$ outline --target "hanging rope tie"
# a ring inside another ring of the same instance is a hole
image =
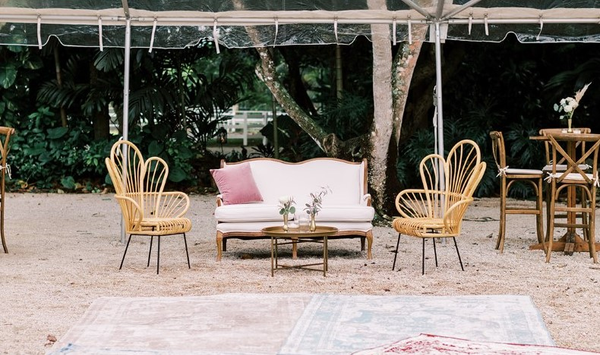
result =
[[[103,46],[103,32],[102,19],[100,15],[98,18],[98,22],[99,40],[99,50],[102,51],[103,51],[104,47]]]
[[[151,33],[150,43],[149,47],[148,52],[151,53],[153,49],[157,25],[157,18],[155,17],[154,19],[152,28]]]
[[[393,45],[395,46],[397,43],[397,33],[396,35],[397,27],[397,20],[394,16],[392,25],[393,37]],[[410,28],[410,19],[409,21],[409,30]]]
[[[488,20],[487,13],[484,17],[484,23],[485,35],[488,36],[489,36],[489,31]]]
[[[539,17],[540,29],[538,35],[536,36],[536,40],[539,40],[543,30],[543,25],[544,25],[542,16]]]
[[[275,33],[273,46],[275,46],[277,42],[278,33],[279,29],[279,21],[277,17],[275,17]]]
[[[338,19],[336,16],[334,19],[334,31],[336,42],[336,44],[339,43],[338,34]]]
[[[498,173],[496,177],[506,176],[507,175],[507,171],[509,168],[508,164],[507,166],[500,168],[502,167],[498,167]]]
[[[10,166],[11,165],[7,164],[4,166],[0,166],[0,171],[5,170],[6,170],[6,175],[10,178],[8,179],[12,179],[11,175],[11,171]]]
[[[468,25],[468,33],[469,37],[471,35],[472,27],[472,22],[473,20],[472,11],[469,16]]]
[[[215,45],[216,53],[219,54],[220,54],[220,50],[218,36],[218,28],[217,19],[214,20],[213,33],[213,37]]]
[[[38,16],[37,19],[37,34],[38,46],[40,50],[41,50],[43,46],[41,32],[41,16]]]
[[[413,41],[412,34],[412,26],[410,17],[408,17],[407,28],[408,33],[408,37],[409,45],[412,45]]]

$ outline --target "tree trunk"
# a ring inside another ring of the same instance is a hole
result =
[[[393,130],[392,87],[392,56],[389,25],[379,24],[372,24],[371,29],[371,35],[373,50],[373,85],[374,107],[374,119],[369,138],[370,142],[369,163],[369,178],[374,207],[381,215],[385,210],[386,201],[392,198],[387,192],[388,153]],[[371,0],[367,2],[370,9],[386,9],[386,0]]]
[[[394,128],[394,138],[398,146],[400,138],[409,91],[416,66],[423,44],[423,40],[427,34],[428,29],[428,25],[415,25],[412,30],[412,38],[415,39],[412,44],[406,43],[402,43],[394,59],[393,102],[394,120],[393,124]]]
[[[62,90],[63,85],[61,64],[60,60],[59,45],[55,43],[53,50],[54,57],[55,63],[55,70],[58,87]],[[60,108],[61,123],[62,127],[67,127],[67,119],[66,110],[63,104]]]
[[[316,116],[318,112],[308,94],[305,86],[303,82],[300,68],[299,57],[293,48],[279,47],[279,51],[285,59],[288,69],[288,78],[289,82],[287,86],[291,97],[294,98],[295,102],[307,112],[311,115]],[[273,51],[269,51],[273,60],[274,60],[274,55]]]
[[[91,118],[93,123],[94,140],[99,140],[106,139],[110,137],[110,118],[107,105],[99,111],[95,112]],[[98,87],[98,71],[94,65],[93,60],[90,60],[89,64],[90,76],[90,88]]]

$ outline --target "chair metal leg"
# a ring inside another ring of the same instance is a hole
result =
[[[459,251],[455,237],[453,237],[454,243],[457,253],[461,267],[462,271],[464,271],[464,269],[463,265]]]
[[[186,235],[187,234],[183,233],[183,237],[185,246],[186,256],[187,258],[188,268],[192,269],[191,268],[189,256],[188,248],[187,244]]]
[[[398,236],[396,248],[394,252],[395,254],[393,262],[393,265],[392,270],[396,269],[395,268],[396,261],[399,247],[399,244],[401,235],[399,232]]]
[[[159,274],[159,270],[160,256],[160,247],[161,235],[157,236],[157,275]]]
[[[149,267],[150,263],[152,247],[153,243],[153,236],[149,236],[151,237],[149,251],[147,263],[147,267]]]
[[[422,270],[422,275],[424,275],[424,271],[425,255],[425,238],[422,238]]]
[[[436,247],[436,238],[432,238],[433,243],[434,255],[435,259],[435,263],[436,267],[438,267],[438,263]]]
[[[132,235],[133,234],[130,234],[127,242],[125,250],[123,255],[122,260],[120,264],[119,270],[121,270],[122,267],[124,262],[125,256],[127,252],[128,248]]]

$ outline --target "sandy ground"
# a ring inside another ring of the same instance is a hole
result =
[[[241,241],[230,240],[222,262],[215,262],[214,196],[191,196],[192,206],[189,214],[194,226],[188,237],[192,269],[187,269],[182,237],[164,238],[161,248],[161,273],[156,275],[154,257],[149,269],[146,265],[149,238],[134,237],[122,270],[117,270],[125,246],[120,242],[120,212],[112,195],[10,194],[6,196],[6,231],[9,253],[0,255],[0,354],[41,354],[50,349],[53,337],[60,339],[96,298],[104,296],[168,296],[247,292],[301,292],[359,294],[453,295],[508,294],[528,295],[532,297],[557,345],[571,348],[600,351],[597,334],[600,327],[600,265],[594,265],[586,252],[568,256],[556,251],[547,265],[542,250],[529,251],[528,246],[536,240],[533,216],[511,216],[505,252],[501,254],[494,250],[499,212],[497,199],[477,200],[468,212],[462,235],[458,241],[465,268],[461,271],[452,242],[438,246],[439,267],[435,268],[433,258],[426,259],[426,274],[421,276],[421,242],[413,238],[404,238],[401,243],[398,265],[401,271],[391,271],[396,235],[390,227],[375,227],[374,260],[365,260],[358,239],[330,241],[329,273],[325,279],[320,273],[301,270],[284,270],[270,277],[270,249],[268,240]],[[305,259],[317,259],[321,253],[318,247],[305,244],[300,247],[299,256]],[[432,256],[430,244],[426,252]]]

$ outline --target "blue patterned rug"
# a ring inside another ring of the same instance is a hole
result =
[[[345,354],[425,333],[461,338],[477,341],[489,341],[525,344],[555,345],[538,311],[529,297],[504,295],[496,296],[378,296],[314,295],[307,306],[279,354]]]
[[[328,354],[348,354],[425,333],[473,340],[545,345],[555,345],[530,297],[505,295],[495,296],[392,296],[305,294],[223,294],[210,296],[178,297],[100,298],[93,303],[83,317],[55,344],[48,354],[103,354],[107,355],[142,354],[202,355],[211,354],[271,354],[275,355]]]

